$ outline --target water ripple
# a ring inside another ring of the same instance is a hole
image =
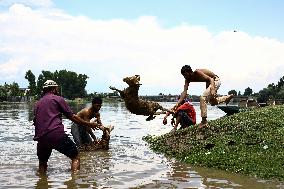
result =
[[[232,174],[222,171],[190,166],[165,157],[150,150],[147,145],[142,139],[142,137],[149,134],[154,135],[160,135],[168,132],[173,128],[169,125],[164,126],[162,123],[163,116],[158,116],[153,120],[149,122],[145,121],[146,117],[134,115],[128,112],[125,108],[124,103],[105,103],[102,108],[101,113],[103,123],[107,125],[111,124],[115,126],[111,136],[110,147],[108,151],[80,152],[81,164],[81,169],[78,174],[74,175],[70,173],[70,160],[59,152],[53,151],[48,163],[48,171],[46,175],[42,175],[37,173],[38,160],[36,154],[36,143],[32,140],[34,133],[34,126],[32,125],[33,113],[33,104],[15,103],[16,104],[3,103],[0,106],[0,188],[255,188],[283,188],[283,183],[268,181],[260,181],[253,178]],[[215,119],[225,114],[214,107],[209,107],[208,114],[208,119]],[[63,122],[65,126],[66,133],[70,135],[71,121],[64,119]],[[160,103],[165,107],[172,107],[174,103]],[[75,112],[86,105],[73,106]],[[200,114],[198,104],[195,103],[198,116]],[[102,134],[99,130],[95,132],[98,137]]]

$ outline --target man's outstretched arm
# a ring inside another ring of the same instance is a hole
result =
[[[75,123],[79,125],[82,125],[87,127],[94,128],[94,129],[98,128],[98,124],[94,122],[88,122],[79,117],[78,115],[74,114],[73,113],[73,117],[72,115],[69,119]]]
[[[185,80],[184,89],[180,96],[180,97],[177,103],[174,107],[173,110],[177,109],[181,103],[187,96],[187,94],[189,83],[187,80]]]

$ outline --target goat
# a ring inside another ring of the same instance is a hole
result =
[[[140,79],[140,75],[134,75],[136,76],[126,77],[122,80],[127,83],[128,87],[123,90],[120,90],[114,87],[110,86],[109,88],[112,90],[119,92],[120,95],[123,100],[124,98],[126,108],[132,113],[138,115],[150,116],[145,121],[149,121],[155,118],[157,116],[153,116],[156,115],[165,114],[168,110],[162,107],[160,104],[156,102],[139,99],[138,93],[140,85],[143,85],[139,83]],[[157,112],[157,110],[162,110],[162,112]]]

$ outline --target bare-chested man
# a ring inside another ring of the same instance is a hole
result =
[[[187,94],[188,87],[190,82],[205,82],[206,84],[206,89],[200,98],[200,105],[202,121],[200,126],[207,124],[207,105],[208,101],[213,106],[224,102],[227,104],[233,97],[233,95],[219,96],[217,95],[217,91],[219,88],[221,84],[221,82],[218,76],[211,71],[206,69],[196,69],[194,72],[189,65],[184,65],[181,70],[181,74],[184,76],[185,80],[184,89],[179,100],[173,109],[176,109],[182,101],[186,98]]]
[[[92,101],[92,105],[83,109],[77,113],[77,117],[78,116],[89,123],[94,117],[96,119],[92,120],[98,124],[98,128],[104,132],[107,130],[109,132],[114,128],[112,127],[104,127],[102,124],[99,111],[102,105],[102,99],[98,97],[95,97]],[[89,145],[93,142],[96,143],[98,142],[91,128],[87,128],[80,125],[73,124],[71,127],[71,133],[75,142],[78,147],[83,147],[87,145]]]

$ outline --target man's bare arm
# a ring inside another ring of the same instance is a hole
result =
[[[97,141],[96,137],[91,128],[86,128],[87,131],[94,141]]]
[[[73,115],[73,116],[69,118],[70,120],[77,124],[92,128],[97,128],[98,126],[98,124],[93,122],[88,122],[79,117],[78,115],[74,114]]]
[[[186,80],[185,79],[184,89],[180,96],[180,97],[177,103],[173,109],[176,109],[186,97],[187,96],[187,92],[189,84],[190,83]]]
[[[95,116],[97,120],[97,122],[99,125],[103,125],[102,124],[100,116],[100,113],[98,112]]]

